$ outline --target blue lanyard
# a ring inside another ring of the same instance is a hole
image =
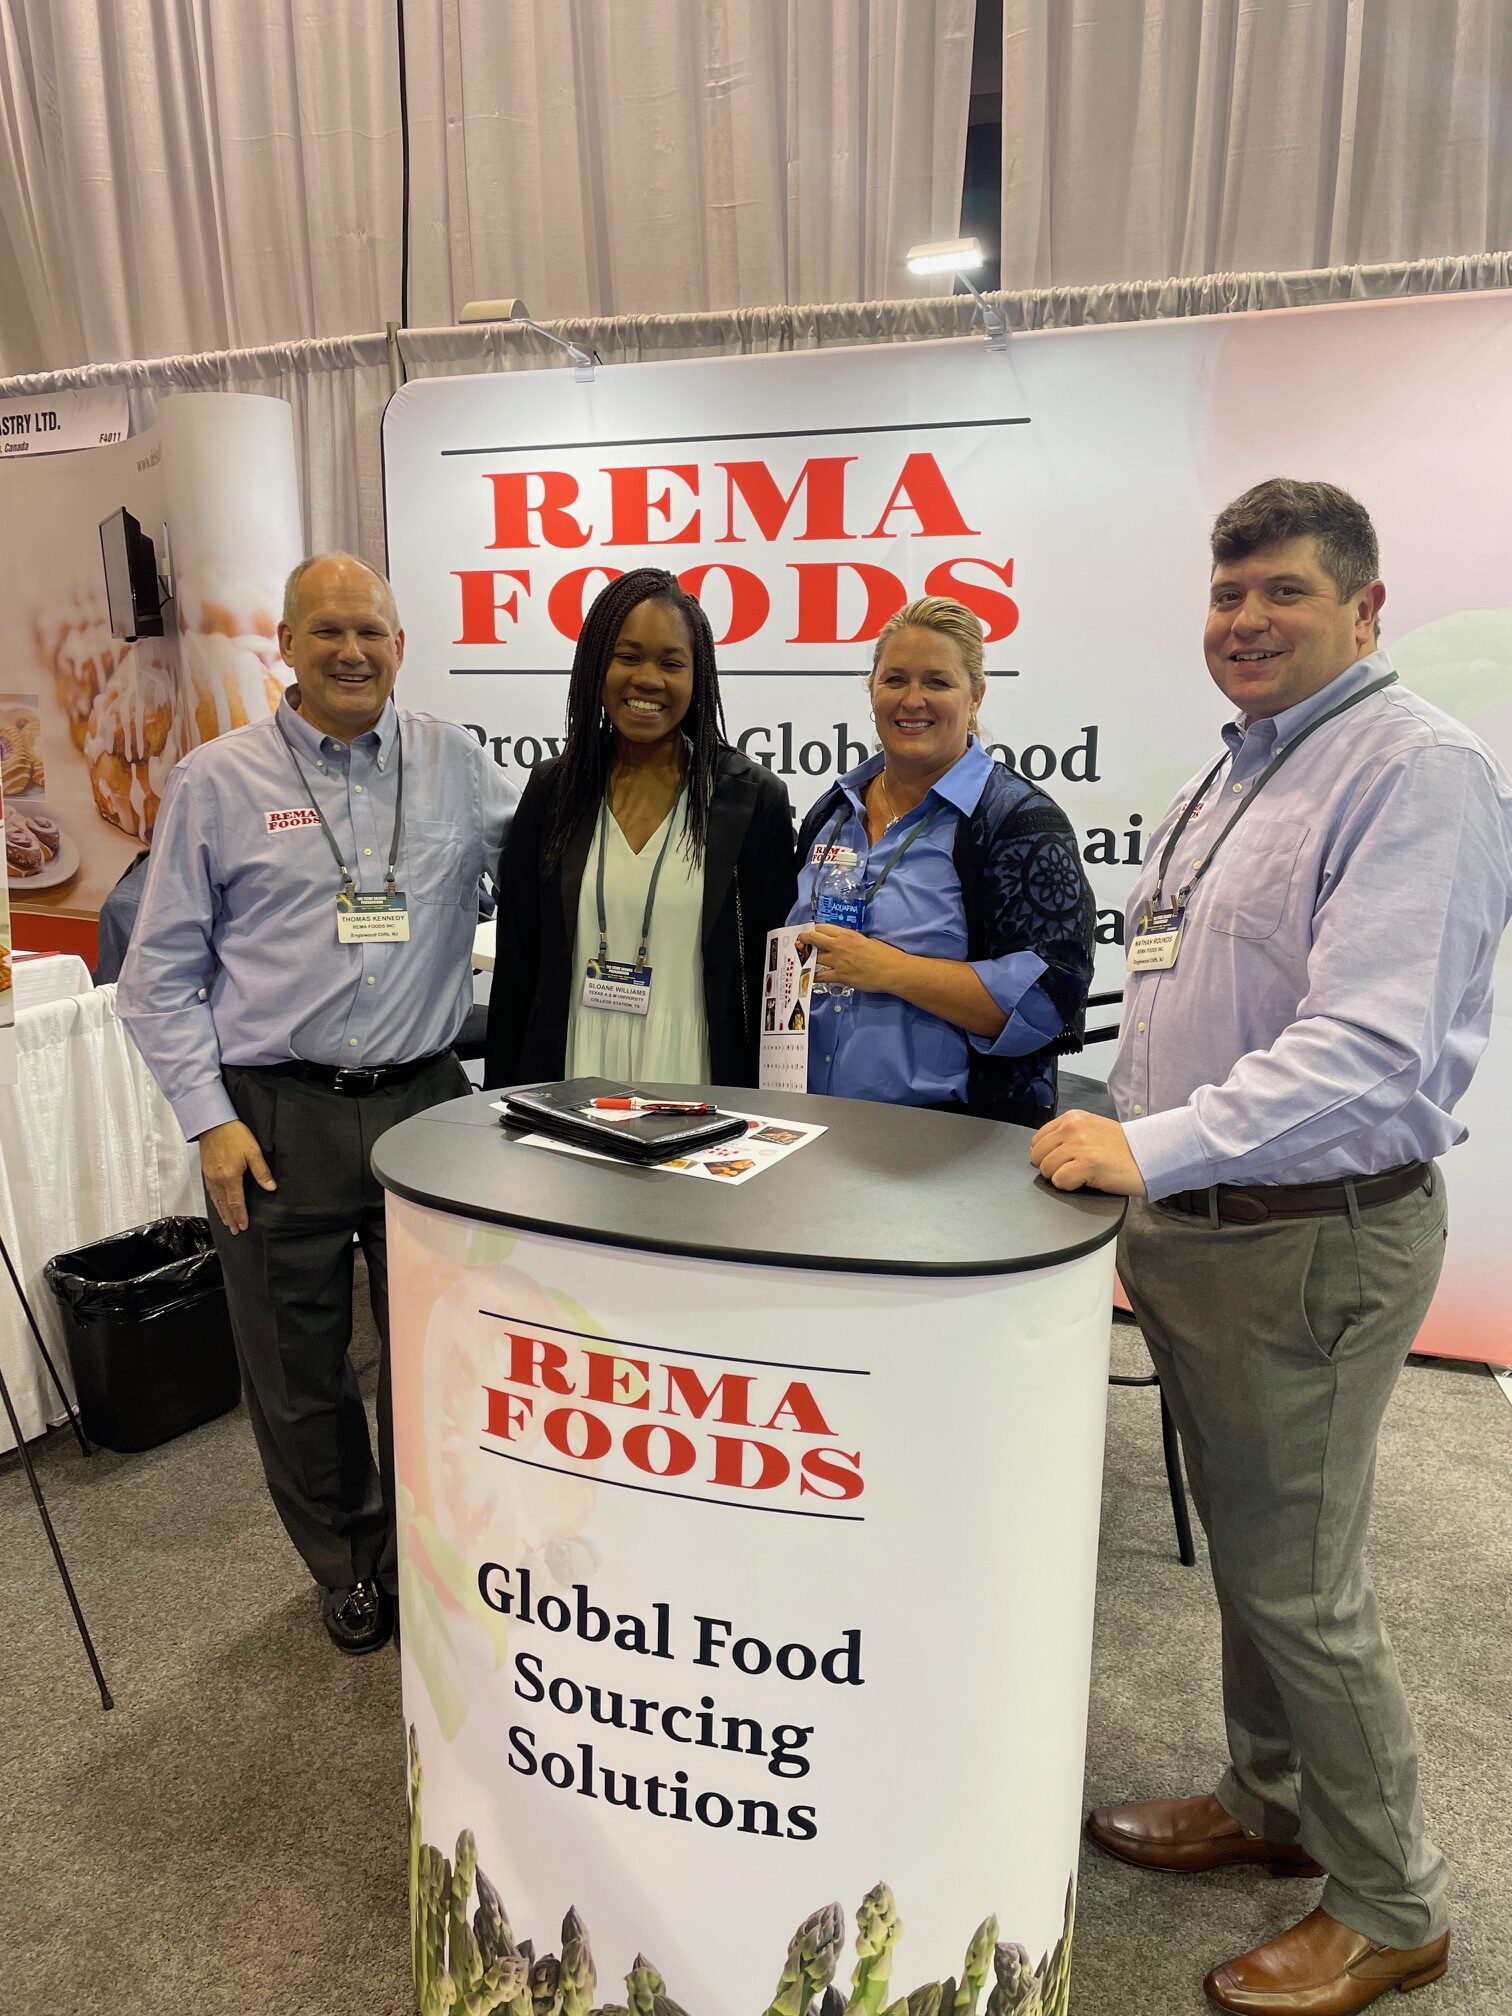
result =
[[[932,811],[895,848],[880,876],[863,893],[863,900],[869,904],[877,896],[910,848],[933,826],[946,808],[937,801]],[[852,813],[853,808],[848,802],[838,816],[823,844],[820,862],[810,899],[811,921],[816,918],[820,876],[839,833]]]

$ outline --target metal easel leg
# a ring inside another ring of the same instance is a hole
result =
[[[114,1704],[52,1523],[4,1376],[0,1371],[0,1395],[44,1530],[82,1642],[100,1694],[102,1710],[112,1709]],[[62,1390],[8,1252],[0,1238],[0,1253],[55,1383]],[[70,1405],[68,1410],[85,1455],[92,1453]]]

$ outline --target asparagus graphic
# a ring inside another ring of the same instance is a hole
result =
[[[547,1955],[535,1961],[530,1968],[529,1987],[534,2016],[560,2016],[561,2004],[561,1962],[555,1955]]]
[[[516,1940],[502,1897],[478,1864],[475,1838],[469,1829],[459,1833],[453,1861],[423,1840],[422,1772],[416,1732],[410,1729],[408,1750],[410,1920],[413,1980],[418,2016],[687,2016],[668,1995],[662,1973],[639,1952],[626,1979],[626,2003],[595,2005],[597,1973],[586,1923],[574,1906],[561,1922],[561,1955],[536,1956],[532,1940]],[[832,1983],[846,1929],[840,1905],[830,1904],[806,1917],[791,1939],[780,1979],[765,2016],[977,2016],[983,1990],[993,1980],[983,2016],[1068,2016],[1076,1885],[1068,1883],[1062,1933],[1037,1970],[1020,1944],[996,1941],[997,1919],[987,1918],[971,1936],[959,1980],[928,1983],[887,2002],[895,1949],[902,1931],[893,1894],[881,1881],[866,1894],[856,1914],[856,1958],[848,1996]],[[467,1916],[476,1889],[477,1909]]]
[[[489,1963],[516,1950],[511,1928],[499,1894],[482,1870],[478,1868],[476,1875],[478,1906],[474,1916],[473,1927],[480,1949]]]
[[[408,1733],[409,1807],[409,1880],[410,1924],[413,1982],[417,2004],[423,1999],[425,1984],[423,1976],[423,1951],[420,1938],[420,1869],[423,1846],[420,1792],[422,1776],[417,1732],[412,1725]]]
[[[464,1829],[458,1836],[448,1902],[448,1948],[455,1985],[460,1987],[456,1959],[464,1938],[471,1944],[474,1954],[478,1954],[478,1948],[467,1919],[467,1906],[472,1891],[477,1862],[475,1838],[470,1830]],[[481,1979],[481,1958],[480,1954],[477,1975]]]
[[[829,1985],[844,1937],[845,1924],[840,1905],[832,1903],[809,1915],[792,1936],[784,1968],[766,2016],[805,2016],[811,2002]]]
[[[626,1981],[628,2016],[653,2016],[654,1999],[664,1990],[663,1977],[642,1953],[637,1955]]]
[[[1068,2016],[1076,1885],[1074,1872],[1068,1882],[1062,1934],[1051,1954],[1044,1972],[1043,2004],[1045,2016]]]
[[[993,1971],[998,1925],[997,1917],[991,1916],[978,1927],[969,1944],[959,1984],[953,1998],[954,2016],[974,2016],[982,1990]]]
[[[878,1882],[862,1901],[857,1913],[857,1962],[853,1971],[851,1992],[846,2016],[881,2016],[892,1968],[892,1950],[903,1930],[892,1893],[885,1883]]]
[[[1042,2016],[1041,1984],[1024,1947],[1016,1943],[1002,1942],[997,1945],[994,1959],[995,1984],[987,2006],[987,2016]]]
[[[597,1977],[587,1932],[575,1909],[571,1909],[563,1923],[563,1943],[561,1961],[561,2016],[591,2016]]]

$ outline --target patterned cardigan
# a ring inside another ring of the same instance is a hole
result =
[[[1047,794],[995,761],[973,814],[958,819],[952,854],[962,892],[969,960],[996,958],[1017,950],[1031,950],[1047,964],[1037,983],[1061,1015],[1062,1030],[1054,1041],[1028,1055],[994,1058],[969,1045],[967,1112],[1033,1127],[1054,1116],[1057,1098],[1057,1055],[1080,1050],[1093,963],[1095,912],[1074,832],[1064,812]],[[798,861],[806,861],[819,834],[847,801],[838,783],[812,808],[799,833]]]

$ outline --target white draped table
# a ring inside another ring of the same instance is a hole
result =
[[[50,1256],[162,1216],[204,1213],[197,1158],[115,1012],[115,986],[92,989],[81,960],[49,959],[16,963],[17,1083],[0,1086],[0,1229],[60,1372],[69,1377],[59,1314],[41,1271]],[[31,1438],[62,1414],[8,1278],[0,1271],[0,1363],[26,1437]],[[0,1415],[0,1450],[14,1446],[8,1425]]]

